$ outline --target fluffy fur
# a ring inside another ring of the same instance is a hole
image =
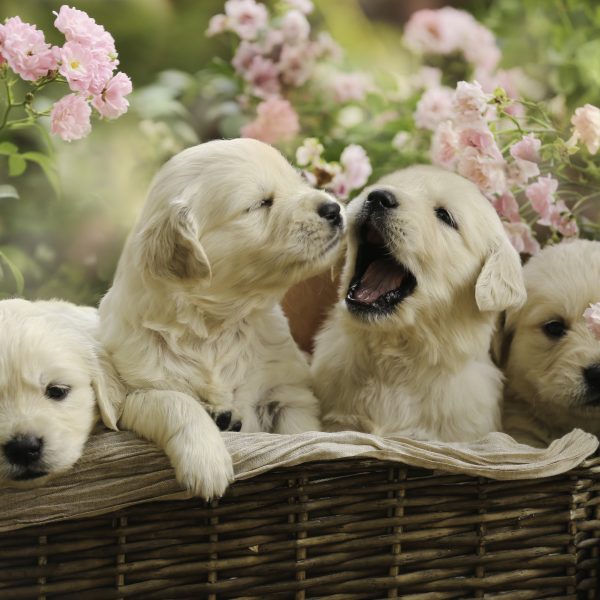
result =
[[[122,384],[98,342],[98,317],[95,308],[79,307],[63,301],[43,301],[31,302],[20,299],[0,301],[0,328],[3,340],[0,352],[0,483],[10,480],[23,482],[33,480],[37,482],[48,476],[68,470],[80,458],[85,443],[98,416],[97,407],[106,426],[116,429],[117,407],[125,393]]]
[[[385,177],[350,203],[348,210],[349,236],[347,257],[341,284],[341,297],[317,339],[312,370],[316,394],[321,399],[325,427],[330,430],[355,429],[381,435],[400,435],[427,440],[460,441],[474,440],[500,427],[501,374],[488,357],[495,316],[509,306],[520,306],[526,298],[519,257],[509,242],[498,217],[490,204],[471,183],[459,176],[433,167],[415,166]],[[359,249],[367,236],[380,236],[384,250],[416,277],[416,288],[387,314],[357,314],[348,303],[347,292],[353,283]],[[391,193],[398,206],[372,212],[371,192]],[[457,224],[458,230],[442,221],[435,210],[445,208]]]
[[[600,380],[587,381],[584,370],[597,368],[600,373],[600,344],[587,328],[582,315],[589,304],[600,301],[600,242],[580,240],[548,247],[528,262],[524,269],[528,298],[526,304],[519,310],[508,310],[496,337],[494,346],[496,359],[504,369],[507,379],[505,406],[503,416],[505,430],[519,441],[536,446],[544,446],[576,427],[600,435]],[[548,323],[564,323],[564,335],[556,324],[547,327]]]
[[[140,217],[123,251],[112,288],[100,305],[104,340],[130,390],[120,423],[164,447],[175,468],[178,480],[194,493],[207,497],[221,496],[232,476],[231,462],[218,431],[206,411],[213,413],[222,428],[290,433],[319,429],[318,402],[311,391],[308,364],[292,339],[279,303],[287,287],[324,269],[335,260],[343,233],[343,217],[338,203],[325,193],[311,188],[274,148],[253,139],[209,142],[186,150],[169,161],[156,175]]]

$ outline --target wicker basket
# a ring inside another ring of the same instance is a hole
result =
[[[535,480],[499,481],[430,471],[382,461],[355,459],[312,463],[276,470],[233,485],[222,500],[208,504],[195,500],[145,503],[99,517],[50,523],[0,534],[0,599],[41,598],[79,599],[112,598],[258,598],[328,598],[332,599],[403,598],[418,599],[475,598],[504,598],[511,600],[542,598],[599,598],[600,546],[600,459],[595,457],[564,475]]]

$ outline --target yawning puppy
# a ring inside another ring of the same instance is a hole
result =
[[[122,401],[124,389],[98,341],[98,318],[96,309],[76,306],[63,301],[45,301],[31,302],[20,299],[0,301],[0,330],[3,342],[0,348],[0,487],[8,480],[20,482],[39,479],[68,470],[80,458],[85,443],[97,418],[98,408],[106,425],[116,430],[117,407]]]
[[[501,375],[488,356],[496,311],[522,305],[525,295],[519,256],[510,244],[495,210],[472,183],[457,175],[433,167],[415,166],[386,177],[351,202],[348,209],[350,239],[341,287],[342,295],[317,339],[313,368],[316,395],[321,399],[325,427],[330,430],[354,429],[382,435],[402,435],[428,440],[459,441],[474,440],[500,427]]]
[[[308,363],[293,341],[279,302],[289,286],[328,267],[336,259],[345,223],[339,204],[326,193],[311,188],[275,149],[254,139],[214,141],[185,150],[168,162],[157,174],[140,217],[124,249],[112,287],[100,307],[105,342],[130,390],[120,423],[162,446],[172,461],[179,481],[195,493],[208,497],[221,495],[232,476],[231,462],[218,430],[206,411],[213,413],[220,428],[247,432],[268,431],[286,434],[320,429],[318,402],[311,391]]]
[[[494,345],[496,358],[504,370],[507,380],[503,419],[505,430],[519,441],[536,446],[544,446],[577,426],[600,436],[600,343],[587,328],[582,315],[589,304],[600,301],[600,242],[580,240],[548,247],[526,264],[524,271],[528,296],[526,304],[519,310],[508,310]]]

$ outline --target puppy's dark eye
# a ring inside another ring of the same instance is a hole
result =
[[[458,226],[452,215],[445,209],[441,207],[437,207],[435,210],[436,216],[438,219],[442,221],[447,225],[454,229],[458,230]]]
[[[567,334],[568,328],[566,324],[563,320],[559,319],[555,319],[547,322],[542,325],[542,330],[547,337],[554,340],[558,340]]]
[[[259,206],[262,207],[270,208],[273,204],[274,201],[272,197],[270,197],[262,200]]]
[[[46,387],[45,394],[50,399],[58,401],[64,400],[68,395],[71,389],[69,386],[53,384],[51,384]]]

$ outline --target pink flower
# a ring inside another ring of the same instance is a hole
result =
[[[574,127],[574,133],[571,141],[574,143],[581,139],[591,154],[596,154],[600,146],[600,109],[590,104],[587,104],[582,107],[577,108],[570,121]]]
[[[502,160],[502,155],[496,143],[493,135],[489,129],[485,128],[478,128],[476,129],[468,128],[460,131],[459,140],[459,147],[463,149],[468,147],[475,148],[479,153],[486,154],[498,160]]]
[[[308,39],[310,32],[310,25],[307,19],[303,13],[297,10],[289,10],[283,17],[281,24],[281,31],[285,41],[289,44],[298,44],[304,42]]]
[[[65,141],[71,141],[83,138],[89,134],[91,130],[90,118],[91,116],[91,109],[89,105],[82,96],[75,94],[70,94],[57,101],[54,105],[51,112],[51,131],[53,135],[58,135]]]
[[[586,324],[589,330],[594,336],[596,339],[600,340],[600,302],[595,304],[590,304],[583,314]]]
[[[457,85],[452,102],[452,108],[456,122],[471,127],[478,127],[484,122],[490,108],[488,104],[489,95],[485,94],[477,81],[470,83],[461,80]]]
[[[343,170],[346,182],[351,190],[360,188],[364,186],[372,172],[371,164],[367,155],[363,147],[355,144],[351,144],[345,148],[341,155],[340,160]]]
[[[496,43],[494,36],[491,31],[473,19],[467,35],[461,36],[462,48],[465,58],[469,62],[485,71],[490,72],[494,70],[501,58],[501,53]]]
[[[279,76],[279,71],[277,65],[271,60],[257,54],[252,60],[248,68],[244,74],[244,78],[252,85],[254,94],[259,97],[266,98],[279,94],[280,89]]]
[[[245,41],[242,41],[239,45],[235,53],[231,62],[237,72],[242,75],[249,69],[252,62],[256,56],[262,56],[262,52],[258,44]]]
[[[301,86],[309,79],[313,72],[314,68],[314,62],[310,47],[306,45],[292,46],[285,45],[282,49],[280,57],[279,66],[283,82],[289,85],[297,87]]]
[[[435,130],[438,124],[450,118],[451,116],[453,93],[451,89],[444,87],[438,88],[431,88],[424,93],[418,103],[414,114],[414,118],[416,126],[424,129]]]
[[[340,46],[336,43],[328,32],[323,31],[318,34],[316,42],[314,43],[315,51],[315,58],[328,59],[334,62],[339,62],[343,56],[343,52]]]
[[[528,134],[510,148],[510,153],[513,158],[527,161],[537,163],[540,161],[540,156],[539,152],[541,147],[541,141],[536,138],[534,134]]]
[[[225,3],[225,13],[228,19],[229,28],[236,33],[240,38],[251,41],[256,39],[260,31],[267,28],[268,22],[268,13],[267,9],[263,4],[259,4],[254,0],[228,0]]]
[[[536,182],[529,185],[525,192],[527,197],[531,203],[533,209],[538,213],[539,217],[538,223],[548,226],[551,224],[552,211],[554,203],[554,195],[558,186],[558,181],[548,175],[544,177],[540,176]]]
[[[314,8],[313,4],[311,0],[285,0],[286,4],[296,9],[305,14],[310,14]]]
[[[257,119],[241,128],[241,136],[254,138],[269,143],[274,143],[291,139],[298,134],[300,127],[297,113],[289,102],[276,97],[272,97],[260,103],[257,108]]]
[[[573,214],[569,210],[564,201],[558,199],[552,206],[550,212],[550,226],[556,230],[565,237],[576,237],[579,233],[579,229]]]
[[[503,225],[511,243],[517,252],[532,255],[536,255],[540,250],[540,245],[534,237],[531,229],[526,223],[520,222],[509,223],[503,222]]]
[[[505,163],[503,159],[480,153],[475,147],[467,147],[461,153],[458,162],[457,170],[462,175],[475,183],[485,195],[502,194],[506,189]]]
[[[57,68],[56,52],[50,45],[45,42],[44,34],[34,26],[24,22],[18,17],[13,17],[6,20],[4,25],[0,25],[0,53],[7,63],[9,67],[23,79],[29,81],[34,81]]]
[[[99,96],[94,97],[92,104],[104,118],[112,119],[117,118],[127,111],[129,103],[125,96],[129,95],[132,91],[132,86],[130,78],[124,73],[119,72],[109,81],[106,87]]]
[[[404,29],[404,39],[407,46],[415,52],[429,54],[448,54],[458,49],[460,42],[460,29],[457,25],[461,18],[460,11],[450,8],[446,8],[439,10],[426,9],[417,11],[412,14]]]
[[[433,164],[448,169],[452,170],[456,163],[458,155],[458,150],[459,138],[458,134],[454,128],[451,121],[447,120],[438,125],[433,136],[430,153],[430,157]]]
[[[422,66],[417,73],[414,74],[410,79],[411,86],[415,89],[428,89],[441,86],[442,76],[441,70],[437,68],[428,66]]]
[[[206,35],[210,37],[224,33],[228,28],[228,24],[227,17],[223,14],[217,14],[210,19]]]
[[[87,47],[76,41],[68,41],[60,50],[60,64],[59,71],[67,80],[72,91],[78,91],[95,95],[101,93],[111,77],[116,63],[110,59],[109,55],[103,51],[96,51]]]
[[[100,25],[96,23],[94,19],[90,17],[83,11],[63,5],[56,15],[56,19],[54,23],[57,29],[64,34],[68,42],[77,42],[86,48],[101,51],[106,55],[113,55],[113,60],[117,57],[113,37]]]
[[[371,83],[368,77],[361,73],[336,73],[331,80],[331,85],[333,93],[333,97],[336,102],[341,103],[352,101],[362,101],[367,93],[371,88]]]
[[[510,154],[515,160],[510,170],[511,178],[517,183],[523,185],[531,178],[536,177],[540,174],[538,163],[540,159],[539,151],[541,146],[541,141],[532,134],[528,134],[510,148]]]
[[[494,197],[492,203],[494,207],[500,216],[503,217],[512,223],[517,223],[521,221],[521,218],[519,210],[519,206],[513,194],[509,191],[505,191],[502,195]]]

